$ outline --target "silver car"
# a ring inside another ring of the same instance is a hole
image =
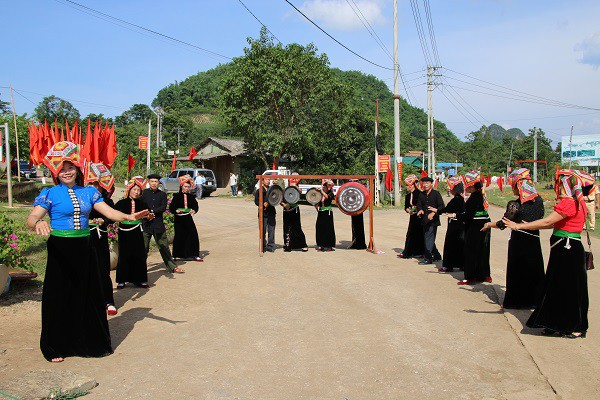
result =
[[[182,168],[173,170],[168,176],[160,179],[159,189],[167,193],[179,191],[179,177],[185,175],[190,175],[194,181],[199,174],[203,175],[206,179],[206,181],[203,185],[203,197],[208,196],[217,189],[215,176],[212,170],[199,168]],[[197,188],[193,186],[190,191],[195,194]]]

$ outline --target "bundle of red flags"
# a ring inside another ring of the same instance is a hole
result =
[[[81,158],[88,162],[101,163],[111,169],[117,154],[116,137],[114,126],[109,126],[107,122],[104,127],[96,121],[93,130],[91,121],[88,118],[87,132],[84,140],[82,129],[76,120],[72,128],[69,127],[69,123],[65,119],[65,127],[60,127],[55,119],[53,128],[46,121],[42,124],[36,125],[35,124],[29,125],[30,145],[30,160],[32,164],[38,165],[42,164],[44,157],[53,145],[60,141],[68,141],[76,144],[82,146],[81,153]]]

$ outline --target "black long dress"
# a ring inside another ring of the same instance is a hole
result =
[[[283,216],[283,229],[284,251],[290,251],[294,249],[302,249],[307,247],[305,235],[302,229],[300,209],[298,204],[287,204],[290,208],[286,210],[284,207]]]
[[[465,257],[464,270],[464,279],[473,282],[482,282],[490,276],[490,243],[491,235],[490,230],[482,231],[481,230],[486,222],[490,222],[489,216],[486,218],[487,212],[484,207],[483,195],[480,191],[476,191],[469,196],[465,204],[465,212],[457,216],[459,220],[464,221],[465,225],[465,234],[464,253]]]
[[[403,258],[419,257],[423,255],[425,250],[424,247],[424,237],[421,219],[416,213],[410,215],[409,224],[408,226],[404,248],[401,254]],[[416,188],[412,193],[408,193],[405,198],[405,202],[404,209],[412,209],[416,210],[418,199],[421,192]]]
[[[105,302],[108,305],[114,305],[113,284],[110,275],[110,256],[109,243],[107,231],[107,226],[113,222],[92,208],[89,218],[91,222],[95,218],[101,218],[105,221],[101,226],[95,226],[90,223],[91,231],[91,243],[96,255]],[[109,206],[114,208],[114,202],[109,198],[105,198],[104,201]]]
[[[188,193],[179,192],[173,195],[169,210],[174,216],[174,236],[172,256],[176,258],[189,259],[200,257],[200,247],[197,229],[192,216],[189,211],[179,214],[175,213],[177,209],[190,209],[197,213],[198,211],[198,203],[195,197]],[[184,196],[187,197],[187,207],[185,207],[184,200]]]
[[[335,196],[332,190],[323,197],[324,200],[319,208],[316,224],[316,245],[324,249],[329,249],[335,247],[336,243],[336,240],[332,207],[332,202]]]
[[[51,235],[47,242],[48,256],[42,296],[42,329],[40,343],[41,351],[47,360],[74,356],[85,357],[100,357],[112,354],[111,340],[106,313],[106,305],[102,291],[95,253],[92,247],[90,237],[60,237]]]
[[[464,269],[464,241],[465,227],[464,222],[456,218],[448,218],[448,226],[444,242],[443,257],[443,266],[449,273],[455,268],[462,270]],[[465,202],[463,196],[459,194],[454,196],[446,206],[438,211],[438,213],[447,213],[459,215],[465,212]]]
[[[352,238],[352,242],[348,249],[352,249],[363,250],[367,248],[365,239],[364,224],[364,213],[359,214],[351,216]]]
[[[588,313],[589,303],[584,248],[581,240],[571,240],[567,243],[566,239],[553,234],[550,238],[551,249],[541,296],[535,309],[526,324],[530,328],[547,328],[561,333],[584,332],[588,331]],[[561,202],[555,208],[559,207]]]
[[[141,222],[137,224],[130,224],[120,223],[118,233],[118,243],[119,253],[116,276],[117,283],[124,283],[129,282],[137,284],[148,282],[147,267],[147,255],[145,249],[144,239]],[[120,200],[116,203],[114,208],[126,214],[132,214],[132,199],[128,198]],[[133,200],[135,204],[135,213],[149,208],[146,203],[139,199]]]
[[[545,274],[543,258],[539,234],[539,230],[512,230],[508,246],[508,254],[506,276],[506,291],[503,303],[503,308],[533,308],[537,304],[541,294]],[[538,195],[535,199],[522,203],[518,200],[509,202],[504,216],[509,219],[518,223],[522,221],[529,222],[543,218],[544,214],[543,200]],[[501,229],[507,227],[501,220],[495,224]]]

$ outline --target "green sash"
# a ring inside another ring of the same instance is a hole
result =
[[[53,236],[60,237],[85,237],[90,236],[90,230],[88,227],[87,229],[75,230],[61,230],[55,229],[51,231],[51,235]]]
[[[133,221],[124,221],[120,222],[120,224],[127,225],[136,225],[141,223],[143,221],[141,220],[135,220]]]
[[[554,229],[553,231],[553,235],[558,237],[567,238],[567,237],[572,238],[581,238],[581,234],[579,233],[570,232],[563,230],[558,229]]]
[[[320,206],[319,209],[319,211],[330,211],[332,210],[332,206]]]

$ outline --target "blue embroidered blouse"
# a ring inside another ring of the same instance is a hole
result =
[[[46,188],[42,190],[35,200],[33,206],[40,206],[46,209],[50,217],[50,224],[52,229],[57,230],[72,230],[85,229],[89,228],[89,215],[94,205],[104,201],[102,196],[98,190],[91,186],[83,187],[75,185],[71,191],[68,186],[60,183],[51,188]]]

